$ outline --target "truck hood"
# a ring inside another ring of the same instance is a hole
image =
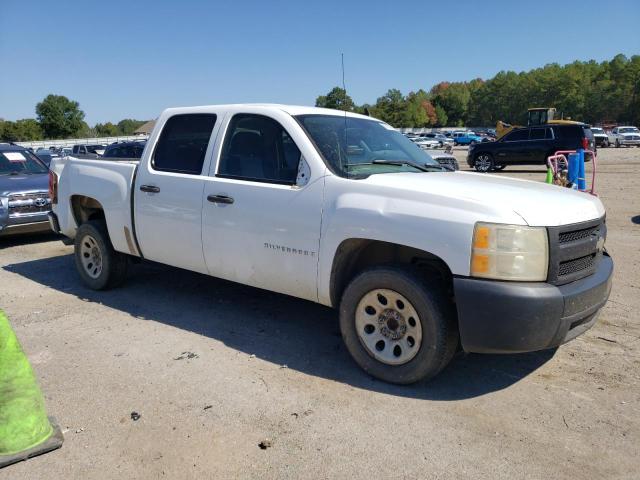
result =
[[[48,192],[48,173],[44,173],[42,174],[18,175],[0,175],[0,196],[5,196],[11,194],[25,192]]]
[[[455,199],[462,199],[490,207],[494,210],[498,208],[514,212],[530,226],[556,226],[577,223],[602,217],[605,213],[604,207],[598,198],[589,194],[540,182],[466,172],[430,172],[426,173],[393,173],[372,175],[364,181],[374,185],[419,193],[427,193],[441,197]]]

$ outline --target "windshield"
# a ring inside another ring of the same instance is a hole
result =
[[[47,173],[48,170],[46,166],[31,153],[23,150],[24,151],[4,151],[0,152],[0,175],[33,174]]]
[[[440,167],[436,161],[413,142],[397,131],[380,121],[341,116],[312,114],[295,116],[314,143],[331,171],[345,178],[364,178],[373,174],[403,172],[422,172],[425,166]]]
[[[621,133],[639,133],[640,131],[635,127],[626,127],[624,128],[620,128],[619,131]]]
[[[591,131],[594,133],[595,133],[599,134],[604,133],[602,128],[597,128],[591,127]]]

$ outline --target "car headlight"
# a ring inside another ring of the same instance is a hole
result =
[[[548,259],[548,241],[546,227],[531,227],[515,225],[484,223],[478,222],[474,229],[470,267],[470,276],[477,277],[502,280],[523,281],[543,281],[547,279]]]

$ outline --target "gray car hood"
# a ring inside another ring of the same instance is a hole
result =
[[[4,196],[15,193],[28,192],[41,192],[48,191],[48,173],[41,174],[17,175],[0,175],[0,196]]]

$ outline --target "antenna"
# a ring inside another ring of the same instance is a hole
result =
[[[348,146],[347,119],[346,102],[347,96],[345,80],[344,57],[344,53],[341,53],[342,78],[343,92],[343,106],[344,112],[345,148],[345,154],[347,157],[347,164],[349,163],[348,154]]]

